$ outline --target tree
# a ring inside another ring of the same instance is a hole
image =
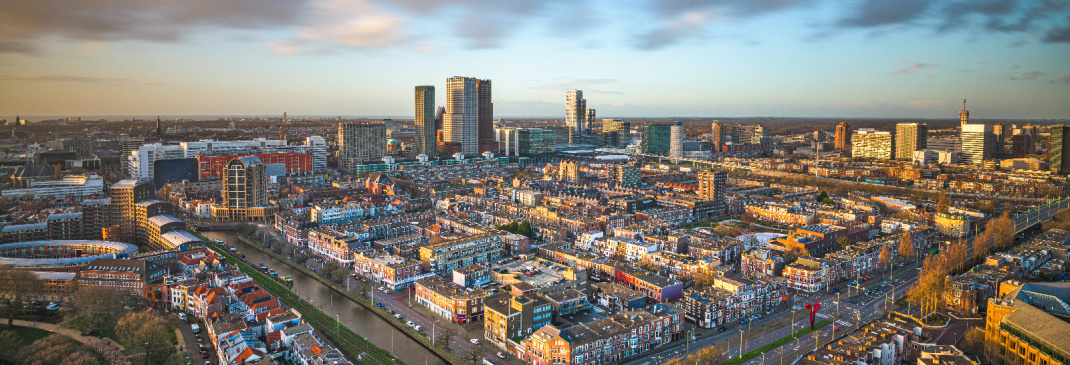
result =
[[[461,356],[462,360],[470,362],[474,365],[479,364],[482,360],[484,358],[485,354],[483,350],[480,346],[477,345],[470,348],[464,352]]]
[[[724,351],[714,345],[709,345],[698,350],[690,354],[685,358],[676,358],[664,363],[666,365],[718,365],[725,363],[727,360],[724,354]]]
[[[98,287],[80,287],[75,290],[72,298],[76,312],[74,316],[66,320],[66,326],[86,332],[94,332],[103,330],[114,326],[119,317],[124,311],[124,307],[140,308],[143,304],[143,299],[132,295],[125,291]]]
[[[111,342],[107,340],[99,338],[95,338],[85,345],[103,358],[105,364],[114,365],[130,365],[130,363],[126,356]]]
[[[458,331],[454,327],[448,326],[442,329],[437,335],[435,339],[435,344],[441,346],[449,351],[451,341]]]
[[[991,243],[994,248],[1000,250],[1008,248],[1014,241],[1015,225],[1013,221],[1009,216],[1009,211],[1005,211],[998,219],[990,220],[986,226],[986,230],[989,231]]]
[[[830,199],[829,195],[824,191],[821,191],[818,196],[817,195],[816,201],[820,202],[824,202],[825,200]]]
[[[141,311],[139,312],[129,312],[119,320],[116,326],[116,335],[130,343],[132,347],[139,347],[143,350],[145,358],[149,363],[162,363],[170,356],[174,349],[169,340],[169,334],[174,332],[173,325],[154,312]]]
[[[882,269],[888,267],[890,263],[890,252],[888,244],[883,244],[879,256],[879,261]]]
[[[962,350],[965,352],[973,354],[981,354],[984,352],[985,332],[981,327],[975,327],[970,329],[966,332],[961,340]]]
[[[938,194],[937,205],[936,209],[938,213],[947,213],[949,210],[949,204],[948,197],[946,191],[941,190]]]
[[[58,162],[55,166],[54,171],[54,179],[58,180],[62,178],[63,164]]]
[[[975,236],[972,243],[974,257],[979,261],[984,259],[990,251],[992,246],[991,231],[986,229]]]
[[[840,237],[836,239],[836,241],[837,247],[841,250],[846,249],[850,244],[846,237]]]
[[[530,222],[526,220],[521,222],[520,222],[515,233],[521,235],[525,236],[529,238],[533,238],[534,232]]]
[[[514,221],[509,223],[506,227],[506,231],[516,234],[518,231],[519,225],[518,227],[518,222]]]
[[[900,238],[900,244],[898,248],[898,255],[900,256],[901,260],[905,260],[915,255],[914,243],[912,238],[912,234],[908,231],[902,234]]]
[[[23,360],[22,364],[31,365],[44,365],[59,364],[82,365],[94,365],[101,364],[100,359],[73,340],[67,337],[58,334],[54,334],[36,341],[20,351],[19,357]]]
[[[19,310],[38,288],[41,283],[35,274],[27,271],[8,269],[4,269],[0,271],[0,294],[3,294],[10,299],[10,308],[7,309],[8,318],[7,325],[9,328],[13,327],[13,321],[15,316],[15,312]]]
[[[785,244],[785,254],[787,263],[794,262],[798,257],[803,256],[809,256],[810,254],[806,248],[804,244],[800,243],[793,233],[790,233],[786,240]]]

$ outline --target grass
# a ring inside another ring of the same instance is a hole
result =
[[[13,332],[16,342],[15,347],[21,347],[26,346],[38,340],[46,337],[52,334],[51,332],[40,329],[27,327],[14,327],[14,329],[7,329],[0,331],[1,332]]]
[[[770,351],[806,335],[814,331],[809,328],[805,328],[794,333],[794,334],[781,338],[752,351],[745,353],[742,357],[734,358],[724,363],[726,365],[737,365],[760,355],[765,352]],[[826,319],[815,324],[815,330],[823,327],[831,323],[831,320]]]
[[[243,272],[255,280],[261,288],[277,298],[288,307],[296,309],[309,324],[318,329],[335,343],[354,362],[361,354],[364,362],[382,364],[400,363],[400,360],[392,356],[384,350],[376,346],[346,327],[340,325],[336,320],[306,301],[302,300],[294,293],[271,278],[245,263],[225,250],[218,248],[209,240],[202,237],[208,247],[227,258],[227,262],[232,262]]]

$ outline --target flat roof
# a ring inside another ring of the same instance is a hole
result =
[[[45,246],[101,246],[112,251],[108,253],[99,255],[64,258],[50,258],[44,259],[34,258],[0,257],[0,265],[21,266],[71,266],[88,263],[101,258],[113,257],[116,255],[129,255],[137,252],[137,246],[125,243],[108,241],[94,240],[47,240],[43,241],[32,241],[0,245],[0,252],[6,249]]]

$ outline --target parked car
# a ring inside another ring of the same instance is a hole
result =
[[[740,323],[742,324],[746,324],[749,320],[750,319],[744,318],[742,319],[741,319]]]
[[[399,313],[397,314],[394,315],[394,316],[399,319],[403,318],[401,317],[403,316]]]
[[[479,344],[479,340],[477,339],[470,339],[470,342],[474,344]]]
[[[378,302],[376,303],[377,307],[383,307],[382,303],[380,302]]]
[[[501,352],[497,352],[497,356],[502,359],[504,359],[507,357]]]
[[[421,330],[421,326],[419,325],[414,325],[413,329],[414,328],[417,332],[420,332]]]

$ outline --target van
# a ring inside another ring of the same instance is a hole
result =
[[[192,324],[191,327],[192,332],[195,334],[196,334],[200,332],[200,328],[198,324]]]

